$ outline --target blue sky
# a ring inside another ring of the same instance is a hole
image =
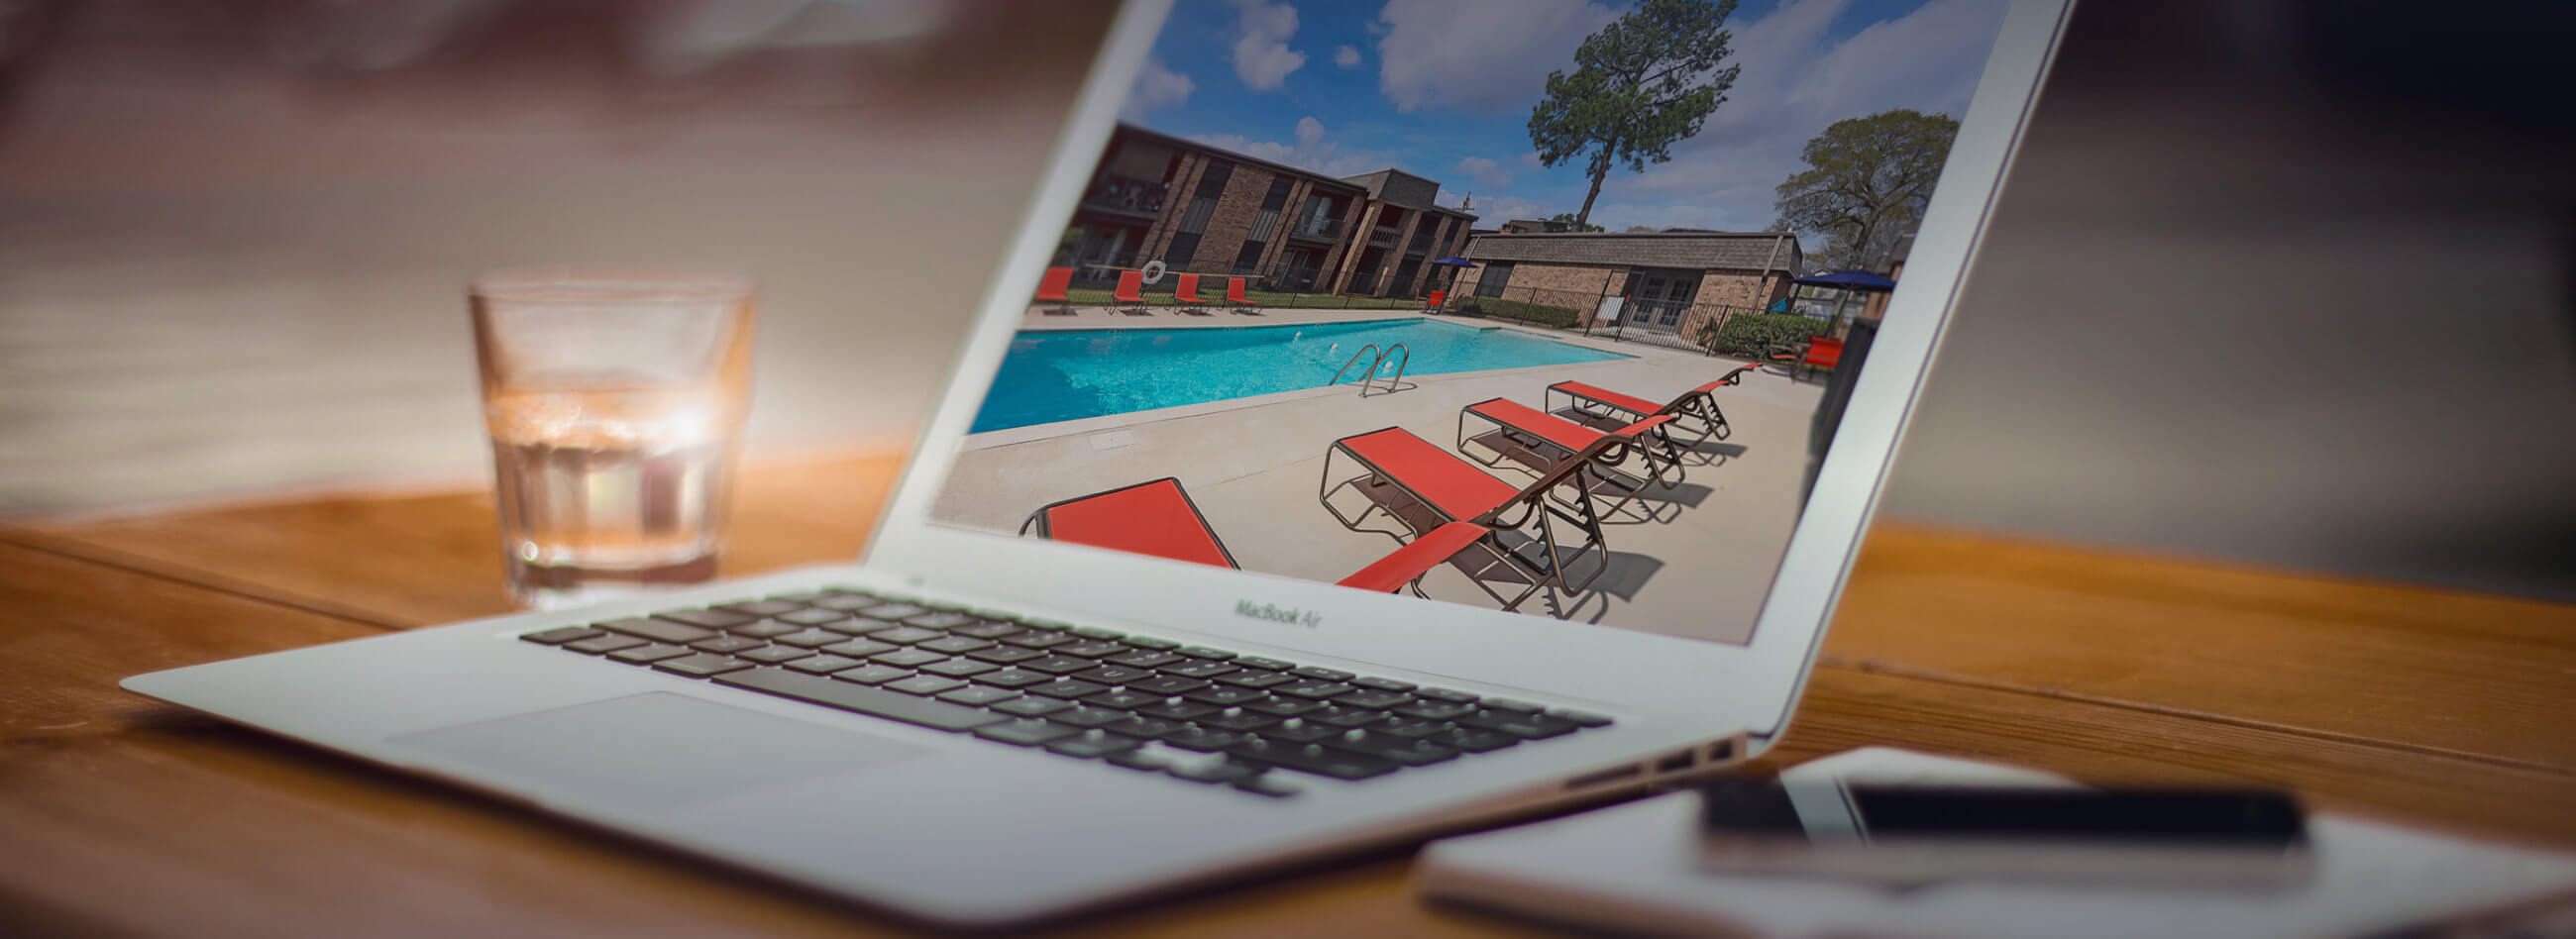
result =
[[[1393,166],[1441,182],[1443,205],[1473,191],[1475,211],[1488,222],[1579,210],[1587,183],[1580,166],[1539,167],[1525,125],[1551,69],[1571,69],[1573,52],[1586,36],[1634,4],[1621,0],[1179,0],[1125,108],[1124,118],[1161,131],[1303,168],[1345,176]],[[1740,77],[1700,135],[1673,146],[1673,160],[1638,174],[1614,168],[1593,211],[1593,221],[1615,232],[1636,225],[1763,231],[1775,217],[1772,188],[1800,167],[1803,143],[1836,120],[1902,107],[1961,115],[1992,42],[2007,0],[1743,0],[1728,22]]]

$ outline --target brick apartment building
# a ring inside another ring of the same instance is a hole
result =
[[[1128,125],[1119,126],[1077,208],[1067,239],[1071,257],[1058,259],[1092,275],[1161,259],[1171,270],[1259,278],[1269,290],[1416,297],[1444,270],[1427,262],[1459,254],[1476,216],[1435,205],[1439,183],[1392,169],[1341,179],[1252,158]]]
[[[1477,266],[1460,271],[1457,294],[1572,308],[1583,312],[1583,324],[1594,324],[1603,297],[1625,297],[1626,323],[1633,327],[1675,332],[1694,339],[1701,324],[1725,308],[1760,309],[1788,296],[1803,254],[1795,235],[1784,232],[1739,233],[1676,231],[1659,233],[1496,233],[1476,235],[1462,254]]]

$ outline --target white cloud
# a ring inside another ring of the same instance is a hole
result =
[[[1985,61],[2007,0],[1931,0],[1909,14],[1876,23],[1837,43],[1828,36],[1828,27],[1850,7],[1850,0],[1789,0],[1763,19],[1732,25],[1731,60],[1741,66],[1739,78],[1698,136],[1672,146],[1672,162],[1650,165],[1643,175],[1613,170],[1591,220],[1615,231],[1638,224],[1763,231],[1776,216],[1774,187],[1803,166],[1803,144],[1836,121],[1902,107],[1961,116]]]
[[[1345,44],[1337,47],[1334,59],[1336,65],[1343,68],[1356,68],[1362,64],[1362,54],[1356,47]]]
[[[1528,169],[1535,170],[1544,168],[1544,163],[1537,151],[1533,150],[1522,154],[1520,158],[1521,165]]]
[[[1259,0],[1235,0],[1240,14],[1238,33],[1232,46],[1233,61],[1237,75],[1248,87],[1258,92],[1277,89],[1289,74],[1301,67],[1306,60],[1306,54],[1289,49],[1286,43],[1297,31],[1299,19],[1296,9],[1285,3],[1272,4]]]
[[[1497,162],[1488,158],[1471,156],[1463,159],[1456,165],[1456,172],[1462,174],[1477,188],[1489,191],[1501,190],[1511,184],[1513,176],[1510,172],[1503,170]]]
[[[1149,59],[1145,64],[1122,109],[1122,118],[1129,121],[1139,121],[1149,112],[1160,108],[1185,102],[1195,88],[1194,82],[1185,75],[1170,70],[1158,59]]]
[[[1194,141],[1255,158],[1309,170],[1336,177],[1345,177],[1387,168],[1394,162],[1384,157],[1362,151],[1342,151],[1338,143],[1327,139],[1328,131],[1316,117],[1308,116],[1300,119],[1294,127],[1294,144],[1275,141],[1255,141],[1238,134],[1201,134],[1190,137]]]
[[[1444,106],[1491,114],[1527,107],[1543,94],[1547,73],[1571,67],[1573,52],[1587,36],[1616,17],[1612,9],[1588,0],[1390,0],[1379,14],[1380,88],[1402,112]]]

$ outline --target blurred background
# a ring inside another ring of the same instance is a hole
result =
[[[906,447],[1033,185],[1111,5],[1097,0],[695,0],[521,3],[486,0],[0,0],[0,515],[125,511],[326,486],[489,485],[461,283],[477,269],[540,262],[714,265],[752,270],[765,285],[751,443],[756,454]],[[2372,0],[2082,0],[1902,452],[1884,508],[1892,516],[2029,537],[2576,600],[2576,164],[2576,78],[2560,67],[2576,16],[2552,6],[2464,0],[2433,9]]]

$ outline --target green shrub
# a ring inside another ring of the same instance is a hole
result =
[[[1493,298],[1472,296],[1453,301],[1450,308],[1452,312],[1469,316],[1490,316],[1557,328],[1570,328],[1580,320],[1580,313],[1572,308]]]
[[[1828,332],[1829,323],[1797,314],[1738,314],[1724,319],[1722,326],[1714,320],[1702,327],[1700,341],[1719,354],[1748,358],[1759,358],[1773,347],[1794,343]]]

